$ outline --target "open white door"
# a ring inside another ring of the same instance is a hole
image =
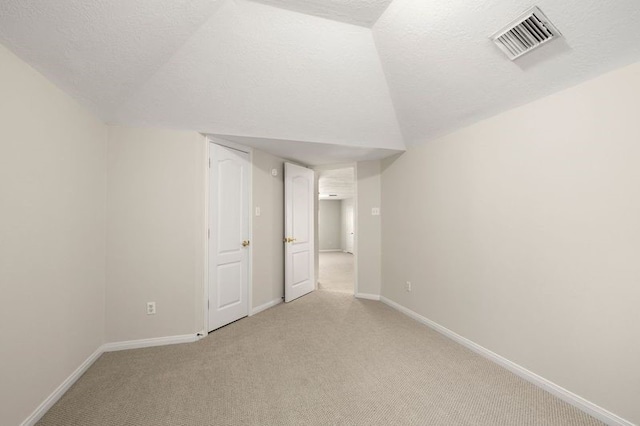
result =
[[[285,163],[285,286],[285,303],[293,300],[314,290],[315,285],[314,206],[315,171],[289,163]]]
[[[249,222],[250,218],[249,199],[249,172],[250,162],[248,153],[210,143],[210,179],[209,224],[210,228],[209,251],[209,308],[208,331],[211,331],[248,315],[249,237]]]
[[[352,204],[347,206],[345,210],[345,220],[346,228],[345,226],[346,238],[346,244],[345,251],[349,253],[353,254],[354,250],[354,208]]]

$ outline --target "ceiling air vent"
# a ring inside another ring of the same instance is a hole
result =
[[[546,17],[538,7],[533,7],[508,25],[490,37],[498,47],[512,60],[514,60],[527,53],[561,36],[561,34],[553,24]]]

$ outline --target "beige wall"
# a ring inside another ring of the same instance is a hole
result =
[[[254,150],[252,159],[253,165],[253,203],[254,209],[252,223],[252,245],[253,307],[257,307],[282,298],[284,294],[284,248],[282,240],[284,235],[284,183],[283,178],[284,160],[258,150]],[[255,207],[261,207],[261,216],[255,216]],[[270,171],[275,168],[278,172],[278,176],[272,176]]]
[[[356,232],[357,286],[357,292],[361,294],[379,295],[381,290],[381,216],[373,216],[371,211],[373,207],[381,207],[381,166],[379,161],[357,162],[356,168],[357,188],[357,197],[356,212],[358,220],[356,226]]]
[[[340,250],[342,246],[342,233],[341,229],[342,225],[342,209],[340,200],[319,200],[318,217],[318,241],[319,250]]]
[[[0,425],[18,425],[103,343],[105,266],[105,241],[106,127],[44,78],[0,45],[0,291],[2,302],[0,310],[0,406]]]
[[[640,422],[640,365],[640,260],[640,63],[503,114],[410,150],[399,158],[385,162],[383,174],[383,295],[581,396],[633,422]],[[413,292],[406,293],[403,283],[412,280]]]
[[[193,132],[117,127],[109,127],[108,174],[107,319],[106,340],[112,342],[178,335],[193,334],[202,330],[204,322],[203,302],[205,227],[206,143],[203,136]],[[252,307],[257,307],[281,298],[283,294],[283,168],[284,160],[254,149],[253,153],[252,274],[253,278]],[[146,301],[156,301],[157,315],[145,315]],[[270,175],[273,167],[279,171],[277,178]],[[255,207],[261,207],[261,216],[255,216]]]
[[[205,173],[204,162],[206,145],[203,137],[197,133],[120,127],[109,127],[107,204],[108,209],[106,320],[106,341],[111,342],[190,334],[201,331],[203,326],[204,214]],[[157,311],[156,315],[146,315],[145,308],[148,301],[156,301]]]

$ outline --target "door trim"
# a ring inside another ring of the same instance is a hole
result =
[[[204,212],[205,216],[203,233],[205,242],[204,259],[204,291],[202,307],[203,311],[203,334],[205,337],[208,333],[209,315],[209,308],[208,304],[209,298],[209,233],[210,225],[209,221],[210,185],[210,173],[209,160],[211,153],[211,144],[215,144],[246,153],[249,155],[249,183],[248,187],[249,195],[249,240],[253,242],[253,149],[236,143],[215,137],[207,136],[204,162],[205,172],[205,193]],[[252,269],[253,261],[253,244],[249,244],[248,257],[247,293],[248,312],[247,316],[253,316],[253,273]]]
[[[354,261],[354,297],[359,297],[358,272],[358,221],[358,173],[357,162],[350,163],[345,163],[323,166],[312,167],[316,172],[324,170],[331,170],[349,168],[353,168],[354,172],[354,243],[353,251]],[[315,208],[315,220],[316,258],[315,260],[316,264],[316,290],[318,289],[319,273],[319,251],[318,224],[319,201],[318,190],[318,177],[319,173],[316,173],[316,185]]]
[[[353,222],[354,235],[353,244],[354,268],[354,298],[359,294],[358,258],[359,260],[358,251],[358,242],[359,232],[358,227],[359,223],[358,214],[358,201],[359,197],[358,180],[358,170],[357,163],[351,163],[354,170],[354,209],[353,216],[354,214]]]

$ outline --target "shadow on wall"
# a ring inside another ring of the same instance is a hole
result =
[[[403,155],[407,152],[405,151],[386,158],[381,161],[381,172],[384,172],[389,167],[397,160]]]
[[[284,233],[284,159],[258,150],[254,149],[252,159],[253,175],[252,204],[252,245],[253,254],[252,273],[254,278],[253,285],[253,308],[278,300],[284,295],[284,251],[282,241]],[[272,175],[272,170],[276,170],[277,176]]]

